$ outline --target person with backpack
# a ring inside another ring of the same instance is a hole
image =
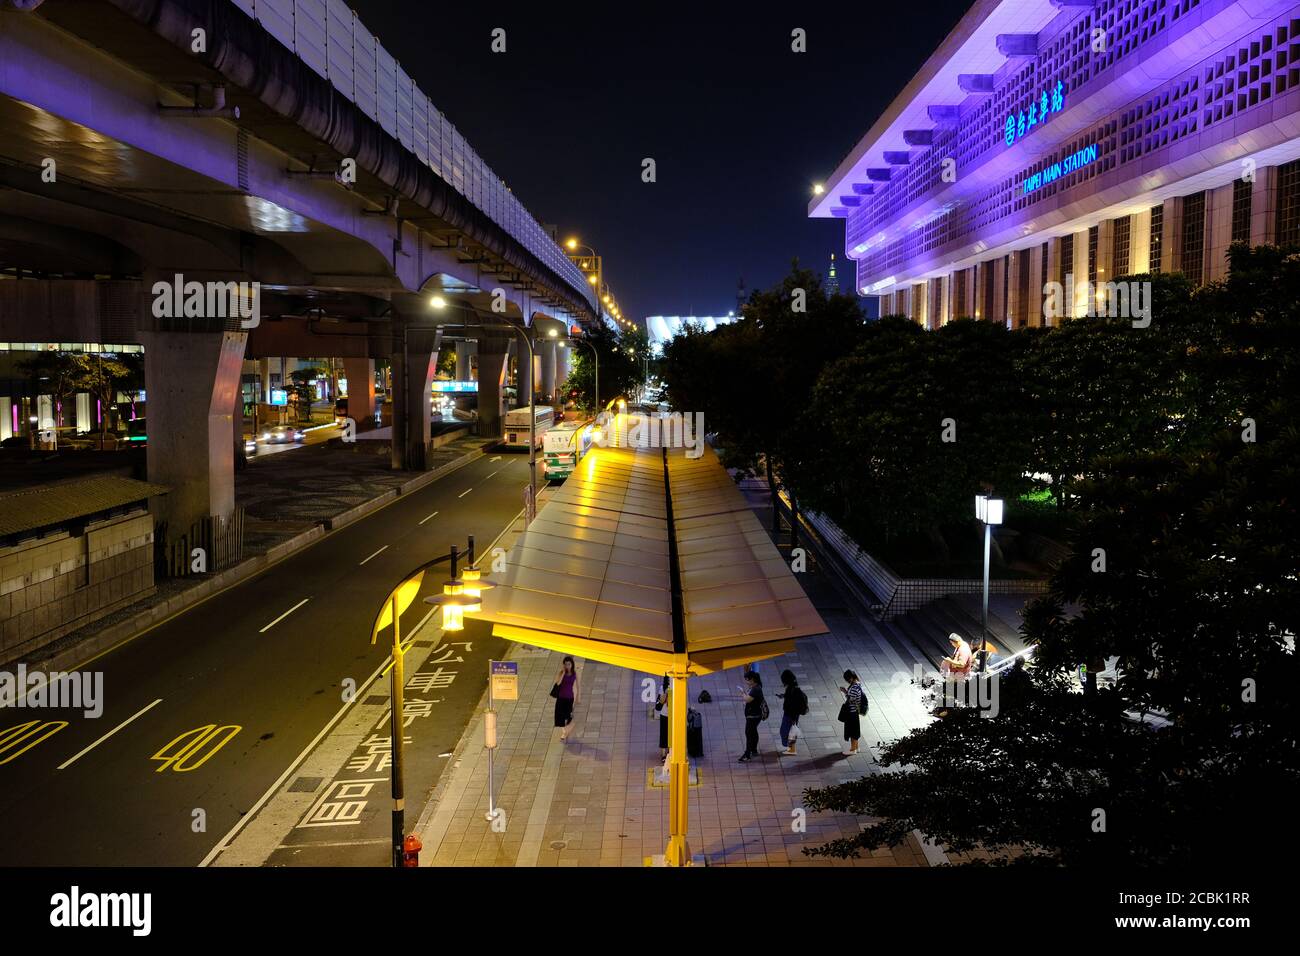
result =
[[[759,724],[769,716],[769,709],[764,697],[760,675],[756,671],[750,670],[743,675],[748,686],[739,686],[744,702],[746,748],[738,762],[746,762],[759,755],[758,750],[759,737],[758,730]]]
[[[859,753],[859,741],[861,734],[860,717],[866,714],[868,709],[868,701],[858,675],[851,670],[846,670],[842,675],[848,686],[839,688],[846,698],[839,712],[839,720],[845,724],[844,730],[845,740],[851,743],[846,755]]]
[[[798,686],[796,677],[790,669],[782,670],[780,677],[785,690],[776,696],[783,699],[783,713],[780,729],[780,737],[783,748],[780,755],[796,755],[796,742],[799,731],[798,723],[800,717],[808,713],[808,699],[806,693]]]

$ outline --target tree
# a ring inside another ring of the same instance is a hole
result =
[[[855,839],[830,844],[815,852],[837,856],[899,843],[915,828],[959,851],[980,847],[1009,853],[1020,862],[1181,864],[1249,853],[1257,841],[1276,838],[1277,814],[1300,796],[1300,768],[1294,635],[1300,624],[1300,587],[1294,568],[1295,543],[1300,536],[1295,488],[1299,487],[1300,433],[1291,425],[1253,444],[1225,432],[1209,448],[1119,456],[1093,465],[1101,475],[1078,484],[1079,519],[1071,556],[1052,575],[1049,594],[1029,607],[1023,630],[1038,649],[1033,670],[1000,680],[999,712],[993,718],[961,710],[886,747],[881,762],[908,768],[809,793],[808,806],[882,817]],[[1081,663],[1094,667],[1111,658],[1121,673],[1114,687],[1079,694],[1071,675]],[[1154,710],[1171,722],[1158,730],[1137,718]],[[1290,403],[1290,414],[1274,408],[1272,419],[1294,421],[1300,403]]]
[[[50,395],[53,404],[55,427],[63,427],[63,409],[65,402],[76,394],[76,369],[72,357],[67,352],[43,351],[19,362],[19,366],[27,375],[30,381],[34,398],[44,394]],[[39,422],[39,426],[44,426],[44,422]]]
[[[129,381],[132,375],[132,367],[114,358],[106,358],[101,354],[75,354],[70,356],[75,390],[87,392],[98,401],[100,412],[100,446],[102,450],[107,431],[109,420],[109,411],[115,399],[118,389]]]
[[[600,397],[595,396],[595,368],[590,349],[576,344],[570,345],[572,363],[569,374],[562,387],[564,395],[574,400],[585,409],[599,411],[610,401],[619,397],[632,398],[645,379],[645,357],[648,353],[648,339],[638,328],[616,332],[602,324],[588,331],[584,337],[585,341],[596,348],[599,358]]]
[[[923,531],[941,548],[940,525],[971,520],[971,497],[981,489],[1011,497],[1026,489],[1029,452],[1024,406],[1018,397],[1015,367],[1017,356],[1029,343],[1001,326],[969,319],[951,322],[935,332],[926,332],[907,318],[894,316],[872,324],[853,353],[829,364],[820,375],[803,419],[803,431],[811,437],[800,490],[808,505],[838,520],[860,541],[887,540]]]

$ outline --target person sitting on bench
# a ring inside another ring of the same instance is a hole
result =
[[[963,680],[969,677],[974,659],[972,651],[968,643],[958,633],[954,632],[949,635],[948,639],[953,648],[952,656],[944,658],[941,667],[944,677],[951,680],[959,679]]]

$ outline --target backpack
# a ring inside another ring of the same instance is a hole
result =
[[[698,696],[697,701],[700,703],[706,703],[711,702],[712,698],[707,690],[702,690]]]
[[[800,702],[797,710],[798,716],[803,716],[809,714],[809,700],[807,694],[797,687],[796,690],[800,696]]]
[[[867,715],[869,704],[864,688],[859,683],[860,698],[858,706],[858,715]]]
[[[760,721],[764,721],[768,719],[770,715],[770,711],[767,703],[766,696],[760,701],[760,710],[759,717]]]

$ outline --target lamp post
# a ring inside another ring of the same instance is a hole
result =
[[[985,651],[987,642],[990,564],[991,530],[993,525],[999,525],[1003,522],[1004,503],[1003,499],[991,498],[985,495],[978,495],[975,500],[976,504],[976,516],[984,525],[983,593],[982,598],[980,654],[979,671],[984,672],[986,664],[986,656]]]
[[[473,570],[472,587],[458,577],[459,551],[453,544],[448,553],[424,563],[407,574],[382,603],[373,624],[370,643],[374,645],[380,632],[391,624],[393,633],[390,685],[391,708],[390,723],[391,744],[392,838],[393,867],[403,867],[405,805],[404,800],[403,722],[404,660],[405,649],[401,643],[400,616],[414,601],[420,590],[426,572],[437,564],[450,561],[451,579],[444,583],[442,595],[425,599],[436,609],[442,609],[442,630],[447,631],[463,631],[463,613],[481,609],[480,591],[493,586],[482,581],[477,568],[466,568],[466,574]],[[472,564],[473,536],[468,540]]]
[[[578,242],[576,238],[571,238],[566,241],[565,246],[570,252],[569,258],[583,268],[581,260],[590,259],[593,265],[592,274],[588,280],[595,286],[596,304],[596,317],[598,323],[602,322],[602,296],[604,292],[603,265],[602,258],[591,247]],[[577,253],[577,250],[585,250],[585,253]]]

